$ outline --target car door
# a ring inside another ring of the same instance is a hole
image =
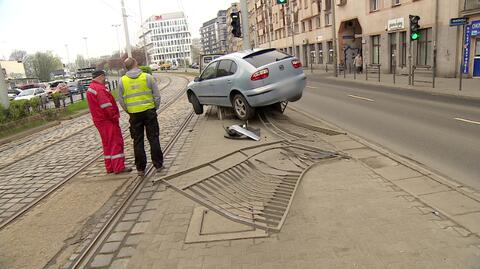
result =
[[[237,69],[236,63],[232,60],[225,59],[220,61],[217,68],[217,76],[214,83],[213,88],[213,92],[214,98],[216,103],[222,106],[230,106],[231,104],[229,98],[229,93],[231,89],[233,82],[233,77]]]
[[[196,83],[194,91],[201,104],[215,104],[212,99],[213,93],[213,80],[216,78],[218,61],[217,62],[213,62],[208,65],[204,70],[201,75],[199,81]]]

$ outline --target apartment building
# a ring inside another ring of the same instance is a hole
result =
[[[437,75],[451,77],[458,75],[462,56],[462,29],[448,26],[450,19],[469,13],[473,21],[478,15],[479,0],[316,0],[289,0],[287,5],[279,5],[273,0],[248,1],[250,29],[256,29],[251,37],[257,47],[276,47],[299,57],[305,66],[313,65],[317,68],[323,68],[333,64],[333,37],[335,32],[337,40],[337,62],[348,67],[352,65],[354,56],[359,53],[363,55],[364,63],[380,65],[382,72],[387,73],[395,72],[401,74],[408,72],[410,48],[412,57],[411,61],[414,66],[432,67],[436,56]],[[409,15],[420,15],[421,32],[419,41],[410,43],[409,32]],[[473,68],[476,52],[476,33],[472,28],[470,37],[471,49],[469,57],[473,59],[467,64]],[[335,24],[333,20],[333,8],[335,8]],[[469,74],[473,76],[473,71],[469,69]]]
[[[227,10],[221,10],[217,12],[217,17],[210,20],[204,23],[200,29],[201,40],[202,46],[202,53],[207,54],[226,53],[227,49]]]
[[[191,54],[191,36],[186,18],[183,12],[177,12],[173,13],[170,13],[152,16],[144,22],[143,27],[145,30],[147,50],[150,58],[150,62],[158,64],[168,62],[177,65],[183,64],[184,59],[188,63],[192,63]],[[143,33],[141,33],[139,39],[143,41]],[[144,45],[142,41],[142,47]]]

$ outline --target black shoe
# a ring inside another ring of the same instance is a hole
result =
[[[117,172],[115,172],[115,174],[119,174],[132,172],[132,168],[128,167],[126,167],[122,170]]]
[[[160,173],[165,167],[163,165],[157,168],[156,169],[156,173]]]
[[[137,175],[141,177],[144,177],[145,175],[145,171],[143,170],[139,170],[141,171],[137,171]]]

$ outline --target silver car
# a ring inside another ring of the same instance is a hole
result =
[[[301,98],[306,82],[306,78],[300,61],[296,58],[275,49],[254,49],[225,55],[213,61],[203,70],[202,74],[187,86],[188,98],[196,114],[203,114],[203,105],[215,105],[225,107],[233,107],[237,117],[242,120],[247,120],[255,116],[255,108],[273,105],[279,108],[281,103],[287,101],[294,102]]]

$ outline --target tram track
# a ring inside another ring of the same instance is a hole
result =
[[[0,231],[6,227],[10,224],[14,222],[25,214],[39,203],[48,197],[57,190],[79,174],[91,165],[96,161],[103,156],[103,153],[97,151],[93,156],[93,157],[88,160],[77,169],[69,174],[64,178],[32,201],[9,217],[0,223]],[[163,103],[157,113],[160,114],[165,111],[181,97],[184,95],[184,87],[189,81],[186,77],[180,76],[174,76],[180,78],[186,82],[173,94]],[[161,89],[162,91],[166,89],[171,86],[172,82],[171,78],[167,77],[168,83]],[[82,132],[79,132],[67,137],[63,140],[71,138],[77,135],[82,135]],[[122,130],[125,134],[124,137],[128,136],[128,126]],[[60,140],[54,144],[61,142]],[[91,126],[88,126],[84,131]],[[41,149],[37,153],[42,151]]]

